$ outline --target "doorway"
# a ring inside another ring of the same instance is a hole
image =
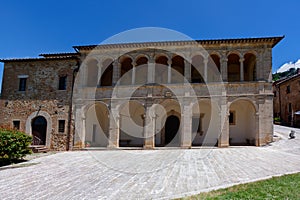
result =
[[[45,145],[46,143],[46,138],[47,126],[47,122],[45,118],[41,116],[37,116],[39,117],[35,117],[32,121],[32,131],[33,141],[33,145]]]
[[[180,138],[178,133],[180,125],[180,121],[178,117],[174,115],[172,115],[168,117],[165,123],[165,146],[176,146],[176,147],[180,146]]]

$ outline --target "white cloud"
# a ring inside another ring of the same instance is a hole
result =
[[[279,73],[287,71],[291,68],[296,68],[294,69],[300,68],[300,58],[298,61],[294,63],[292,62],[286,63],[280,67],[277,71],[277,73]]]

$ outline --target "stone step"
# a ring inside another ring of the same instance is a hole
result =
[[[31,145],[30,147],[34,154],[35,153],[47,153],[49,150],[46,146],[42,145]]]

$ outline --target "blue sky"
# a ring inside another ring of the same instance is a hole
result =
[[[284,1],[274,0],[253,0],[249,1],[235,0],[216,0],[212,1],[190,0],[183,1],[175,0],[151,0],[146,1],[128,0],[93,1],[89,0],[82,1],[50,0],[37,1],[32,0],[22,1],[9,0],[11,1],[1,1],[0,8],[1,29],[0,34],[0,58],[23,57],[35,57],[41,53],[73,51],[72,46],[76,45],[97,44],[114,35],[126,30],[143,27],[159,27],[171,29],[184,33],[194,39],[204,39],[271,36],[285,35],[287,37],[273,50],[273,70],[290,61],[297,61],[300,57],[300,14],[299,10],[300,4],[298,0],[288,0]],[[3,65],[0,64],[0,81],[2,77]]]

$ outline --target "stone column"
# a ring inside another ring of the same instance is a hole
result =
[[[187,101],[183,103],[183,111],[181,114],[181,125],[182,123],[181,132],[181,147],[184,148],[191,148],[192,138],[192,104],[188,101]]]
[[[220,103],[220,105],[221,111],[219,115],[220,119],[220,134],[218,142],[218,147],[228,147],[229,145],[229,111],[228,106],[227,99],[223,97],[223,98]]]
[[[227,64],[228,60],[226,56],[224,55],[221,59],[221,73],[223,82],[228,82],[228,76],[227,72],[228,68]]]
[[[240,81],[243,82],[244,80],[244,58],[242,58],[239,60],[240,64]]]
[[[109,137],[108,148],[118,148],[119,146],[119,136],[120,128],[119,130],[120,124],[120,119],[119,112],[118,108],[112,108],[111,111],[109,121],[110,119],[109,126]]]
[[[188,82],[191,82],[191,63],[186,60],[184,60],[185,64],[184,73],[185,77]]]
[[[171,77],[172,73],[171,75],[172,71],[171,68],[172,60],[169,59],[168,62],[168,79],[167,83],[171,83],[171,79],[172,75]]]
[[[116,84],[120,78],[121,70],[121,65],[118,60],[115,60],[113,63],[113,85],[117,85]]]
[[[97,64],[98,68],[98,78],[97,87],[100,87],[101,86],[102,72],[102,64],[98,62]]]
[[[136,63],[132,62],[132,77],[131,84],[134,85],[135,84],[136,74]]]
[[[156,116],[155,111],[151,109],[151,105],[149,104],[147,105],[146,105],[144,121],[144,149],[154,149],[155,145],[155,120]]]
[[[82,144],[81,144],[83,148],[85,148],[85,144],[86,130],[86,118],[82,118],[82,139],[81,137]]]
[[[147,79],[147,83],[154,83],[155,81],[155,76],[154,78],[155,72],[155,62],[154,58],[150,58],[148,62],[147,68],[148,68],[147,72],[148,74]]]
[[[254,81],[262,81],[261,70],[262,66],[263,68],[263,63],[262,50],[261,50],[257,52],[256,63],[255,67],[256,75],[256,80]]]
[[[258,108],[258,136],[256,144],[258,146],[262,146],[267,144],[271,142],[273,138],[273,101],[271,96],[267,97],[262,96],[258,96],[256,101]]]
[[[207,67],[208,63],[208,59],[206,56],[203,61],[204,63],[203,62],[204,66],[204,82],[207,83],[207,72],[208,70],[207,69],[208,65]]]

